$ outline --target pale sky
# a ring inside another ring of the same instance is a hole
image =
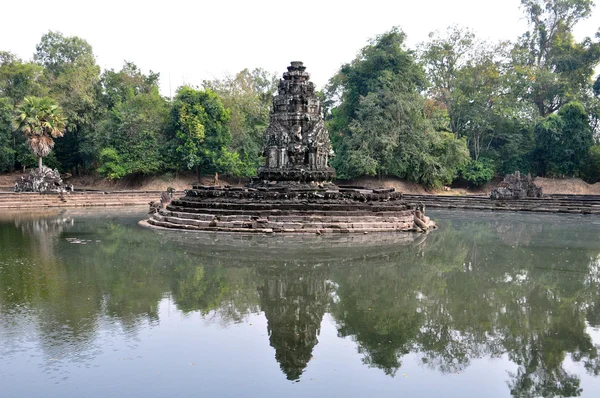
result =
[[[321,88],[343,63],[350,62],[369,39],[396,26],[401,27],[407,35],[408,45],[412,47],[428,38],[428,33],[455,24],[473,29],[480,38],[490,40],[514,40],[527,29],[520,6],[520,0],[399,0],[395,1],[373,0],[366,1],[288,0],[154,1],[106,0],[102,1],[68,0],[29,0],[25,2],[2,0],[0,14],[4,16],[0,25],[0,50],[13,52],[25,60],[31,59],[41,36],[50,30],[60,31],[66,36],[78,36],[91,43],[98,63],[103,68],[121,69],[124,60],[132,61],[146,73],[151,69],[161,75],[161,92],[166,95],[182,84],[200,85],[202,81],[234,74],[242,69],[259,67],[281,74],[293,59],[303,61],[317,86]],[[600,26],[600,12],[596,9],[592,17],[578,25],[575,32],[577,39],[594,35]]]

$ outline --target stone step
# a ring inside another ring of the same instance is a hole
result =
[[[160,201],[160,192],[142,191],[143,192],[133,191],[93,192],[76,192],[65,193],[62,200],[59,194],[20,193],[8,192],[0,193],[0,208],[4,209],[11,208],[24,209],[54,207],[84,207],[107,206],[147,206],[150,201]]]
[[[427,207],[434,208],[465,209],[480,210],[503,211],[527,211],[532,212],[555,213],[591,214],[600,214],[600,208],[591,208],[567,206],[557,207],[550,206],[546,207],[533,207],[517,206],[503,207],[484,205],[477,205],[469,203],[458,204],[429,203]]]
[[[349,215],[346,211],[336,216],[326,212],[314,213],[303,215],[299,214],[283,215],[264,215],[259,216],[250,214],[226,215],[195,213],[191,213],[183,211],[173,211],[164,209],[159,212],[163,216],[194,220],[209,221],[215,220],[222,221],[239,221],[237,222],[255,221],[291,223],[322,222],[331,222],[335,221],[352,223],[356,221],[357,217],[368,222],[380,220],[384,219],[389,222],[406,222],[411,220],[414,216],[412,211],[374,213],[368,212],[358,216]]]
[[[155,195],[157,194],[159,195],[163,192],[159,191],[73,191],[65,194],[74,195]],[[59,193],[49,193],[27,192],[0,191],[0,196],[7,195],[38,195],[45,196],[52,195],[56,195]],[[174,196],[181,196],[184,194],[181,192],[175,192]]]
[[[169,228],[195,230],[204,231],[227,232],[270,233],[276,232],[291,233],[308,233],[312,234],[333,233],[348,233],[391,232],[391,231],[404,232],[412,231],[415,225],[411,223],[327,223],[317,227],[306,224],[274,224],[256,225],[252,223],[218,222],[215,224],[210,222],[197,220],[181,219],[173,217],[164,217],[158,214],[156,214],[147,221],[151,225]]]
[[[148,201],[144,200],[113,198],[109,200],[97,201],[99,200],[82,200],[76,201],[68,200],[62,201],[57,198],[56,200],[26,201],[0,201],[0,204],[6,206],[17,205],[25,203],[25,204],[34,202],[36,202],[32,204],[40,204],[63,203],[81,204],[90,203],[118,202],[129,203],[133,203],[148,204]]]
[[[196,202],[184,200],[173,200],[170,206],[178,206],[182,208],[191,209],[199,208],[204,209],[211,209],[233,211],[238,210],[255,212],[260,211],[278,210],[283,211],[287,210],[292,211],[310,211],[313,209],[321,209],[324,211],[342,211],[365,210],[376,211],[384,208],[388,211],[401,211],[405,210],[409,207],[401,201],[398,205],[379,205],[374,202],[354,204],[338,204],[316,203],[309,203],[305,204],[299,203],[289,203],[275,202],[269,203],[264,201],[260,203],[250,203],[220,202]]]
[[[67,200],[77,201],[86,200],[111,199],[123,199],[138,200],[142,200],[150,198],[155,198],[155,196],[123,196],[115,195],[93,196],[76,196],[64,195],[63,198]],[[5,201],[32,200],[52,200],[62,198],[58,195],[43,195],[39,196],[12,196],[8,197],[0,198],[0,200]]]
[[[169,205],[166,210],[191,214],[206,214],[220,216],[220,215],[251,216],[267,217],[280,216],[308,216],[315,215],[319,216],[323,215],[332,216],[353,216],[351,217],[366,216],[391,215],[398,214],[402,215],[407,214],[412,214],[412,211],[404,209],[396,211],[380,211],[366,210],[344,211],[318,210],[306,210],[301,211],[285,210],[261,210],[257,211],[245,210],[212,209],[202,208],[188,208],[180,206]]]
[[[33,203],[18,204],[12,205],[4,205],[0,203],[0,208],[7,209],[30,209],[52,207],[98,207],[121,206],[140,206],[143,204],[133,202],[129,203],[123,202],[81,203],[55,202],[57,203],[47,203],[43,204]]]

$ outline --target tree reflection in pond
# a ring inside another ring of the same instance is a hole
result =
[[[498,357],[506,353],[519,368],[508,383],[514,396],[578,396],[581,391],[578,377],[562,368],[567,354],[576,362],[582,362],[587,370],[595,375],[599,373],[598,347],[593,345],[587,330],[586,317],[597,301],[599,285],[589,277],[596,271],[598,248],[590,245],[592,236],[581,236],[576,223],[557,226],[531,220],[519,223],[511,220],[494,219],[490,221],[462,222],[455,227],[446,225],[439,234],[431,235],[422,257],[410,250],[400,252],[385,265],[359,264],[351,272],[337,271],[334,279],[339,285],[339,303],[332,308],[342,336],[353,335],[367,364],[384,370],[386,374],[395,375],[401,364],[401,357],[411,352],[421,352],[424,364],[445,373],[460,372],[474,359],[484,357]],[[547,246],[549,241],[565,243],[559,247]],[[499,239],[513,246],[496,245]]]
[[[267,239],[166,233],[137,229],[135,218],[113,214],[101,217],[84,212],[0,223],[0,337],[0,355],[25,349],[24,335],[37,340],[47,358],[62,358],[74,362],[91,360],[104,348],[96,345],[98,334],[117,327],[134,340],[145,323],[160,327],[159,303],[168,298],[181,312],[217,321],[222,327],[245,322],[250,315],[264,313],[267,323],[266,337],[287,380],[298,380],[309,365],[318,340],[324,315],[330,312],[339,336],[353,339],[364,364],[395,377],[410,354],[418,354],[422,366],[445,374],[466,371],[475,359],[507,357],[517,368],[507,376],[508,392],[515,396],[578,396],[582,393],[581,376],[565,366],[567,360],[579,363],[591,376],[600,374],[600,360],[589,330],[600,325],[600,245],[597,241],[600,225],[582,228],[580,217],[543,216],[482,213],[468,216],[440,212],[440,230],[415,242],[384,242],[368,246],[365,241],[330,242],[315,238],[312,243],[271,241]],[[73,245],[72,238],[87,242]]]

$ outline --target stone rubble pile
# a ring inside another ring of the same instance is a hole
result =
[[[515,174],[507,175],[499,186],[499,187],[491,191],[490,198],[494,200],[511,200],[527,198],[540,198],[544,195],[540,187],[536,186],[530,174],[525,176],[521,176],[520,172],[516,170]]]
[[[29,175],[25,177],[21,177],[16,183],[15,181],[14,192],[28,192],[51,193],[64,193],[73,190],[74,187],[64,184],[59,172],[43,165],[41,169],[37,168],[31,170]]]

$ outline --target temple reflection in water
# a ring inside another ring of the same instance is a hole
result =
[[[507,373],[505,384],[513,396],[578,396],[582,393],[581,376],[565,365],[568,360],[581,365],[587,374],[597,376],[600,372],[598,349],[589,331],[600,324],[600,246],[589,237],[597,232],[582,230],[576,219],[562,218],[560,222],[528,216],[521,222],[502,214],[477,219],[451,218],[437,233],[418,241],[386,242],[370,249],[351,243],[308,247],[304,240],[285,248],[277,241],[241,238],[230,243],[227,237],[212,238],[147,231],[132,233],[138,215],[98,217],[83,212],[0,222],[0,240],[11,243],[3,247],[0,262],[0,318],[9,322],[0,322],[0,356],[25,347],[20,335],[33,335],[48,359],[67,353],[70,361],[88,363],[103,351],[94,342],[108,328],[119,328],[135,339],[145,324],[159,329],[163,314],[158,310],[162,300],[171,300],[181,313],[217,319],[224,328],[246,321],[250,315],[264,314],[267,323],[266,338],[286,379],[301,380],[318,344],[324,315],[330,313],[339,337],[351,338],[365,366],[375,368],[394,378],[410,356],[418,355],[422,366],[445,374],[467,371],[475,359],[507,357],[517,370]]]

